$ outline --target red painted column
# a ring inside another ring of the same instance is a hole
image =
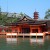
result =
[[[32,33],[32,27],[30,25],[30,33]]]
[[[19,33],[19,26],[18,28],[18,35]]]
[[[38,33],[42,32],[41,31],[40,27],[38,27]]]

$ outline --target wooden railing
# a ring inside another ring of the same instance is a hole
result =
[[[45,34],[43,33],[30,33],[31,36],[43,36]]]
[[[6,33],[6,36],[44,36],[46,34],[44,33]]]

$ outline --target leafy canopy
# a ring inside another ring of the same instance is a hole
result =
[[[45,14],[46,14],[44,18],[46,19],[50,19],[50,9],[48,9]]]

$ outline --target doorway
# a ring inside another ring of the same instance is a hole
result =
[[[38,34],[38,29],[32,29],[32,33],[36,33],[37,32]]]
[[[30,28],[22,28],[22,33],[30,33]]]

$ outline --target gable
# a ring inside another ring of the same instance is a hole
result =
[[[22,21],[28,21],[30,19],[26,18],[26,16],[24,16],[24,19],[23,17]]]
[[[22,19],[25,21],[28,19],[26,18]]]
[[[20,22],[26,22],[32,20],[31,18],[29,19],[25,16],[21,19],[17,21]]]

